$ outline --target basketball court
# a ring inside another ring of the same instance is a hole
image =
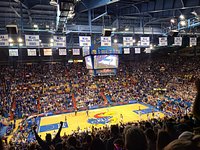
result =
[[[147,120],[149,115],[149,118],[152,118],[152,108],[154,112],[154,117],[158,116],[162,119],[164,117],[164,113],[160,112],[152,107],[153,106],[148,106],[144,104],[137,103],[135,104],[131,104],[119,106],[115,106],[107,108],[103,108],[91,110],[89,110],[88,117],[86,111],[82,111],[77,113],[76,117],[75,113],[71,113],[56,115],[51,116],[43,117],[38,121],[38,134],[44,139],[46,135],[46,133],[50,133],[54,136],[57,132],[59,128],[60,122],[61,121],[65,122],[64,123],[63,128],[61,134],[61,136],[65,134],[67,135],[70,134],[79,127],[82,131],[87,128],[92,128],[92,126],[97,127],[101,127],[107,125],[115,124],[121,122],[119,121],[127,122],[131,122],[131,121],[135,122],[141,120]]]

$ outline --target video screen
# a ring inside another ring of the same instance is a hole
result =
[[[85,56],[86,68],[89,69],[93,69],[92,61],[91,56],[87,56],[86,58]]]
[[[118,68],[118,55],[95,55],[94,58],[94,69],[98,69],[113,68]]]

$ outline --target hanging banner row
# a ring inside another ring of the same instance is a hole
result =
[[[43,49],[43,56],[53,56],[53,50],[50,48],[45,48],[47,49]],[[19,50],[17,49],[9,49],[9,56],[19,56]],[[37,56],[37,50],[35,49],[27,49],[27,55],[30,56]],[[61,49],[59,49],[58,52],[60,56],[66,56],[67,54],[67,50],[63,48]],[[76,56],[81,55],[80,49],[76,48],[78,49],[72,49],[72,54]]]
[[[91,37],[89,36],[79,36],[79,46],[83,46],[81,47],[87,46],[91,46]],[[126,47],[132,47],[135,42],[134,41],[133,37],[123,37],[123,46]],[[101,37],[101,46],[112,46],[112,42],[111,37]],[[150,46],[150,37],[141,37],[140,40],[140,45],[142,46],[146,46],[146,47]],[[168,44],[168,42],[167,37],[159,37],[159,46],[167,46]],[[174,37],[174,44],[172,45],[181,46],[182,46],[182,37]],[[196,46],[197,44],[197,38],[195,37],[190,37],[190,46]]]
[[[27,47],[39,47],[40,45],[40,40],[39,35],[25,35],[25,43]],[[56,47],[66,47],[66,37],[64,36],[53,36],[53,46]],[[86,47],[91,46],[91,37],[89,36],[79,36],[79,46],[83,47],[88,46]],[[123,46],[126,47],[132,47],[134,43],[134,41],[133,37],[123,37]],[[8,35],[0,35],[0,46],[9,46],[9,39]],[[111,37],[101,37],[101,46],[112,46],[112,41]],[[146,47],[150,46],[150,37],[141,37],[140,40],[140,46],[146,46]],[[168,44],[168,42],[167,37],[159,37],[159,46],[167,46]],[[174,37],[174,44],[172,45],[181,46],[182,46],[182,37]],[[190,46],[196,46],[197,44],[197,38],[195,37],[190,37]]]
[[[30,56],[40,56],[39,52],[37,52],[37,49],[27,49],[27,55]],[[47,49],[43,49],[43,56],[53,56],[53,50],[50,48],[45,48]],[[9,56],[19,56],[19,50],[17,49],[9,49]],[[63,48],[62,49],[58,49],[58,52],[59,56],[66,56],[67,54],[67,50]],[[82,55],[85,56],[90,54],[89,49],[89,47],[83,47],[82,51]],[[75,56],[81,55],[81,50],[77,48],[73,49],[72,50],[72,54]],[[131,52],[131,48],[127,48],[129,47],[122,49],[124,50],[124,54],[130,54]],[[142,52],[141,49],[142,48],[134,48],[135,52],[135,54],[140,54]],[[145,48],[144,51],[146,53],[151,53],[151,49],[149,48]]]
[[[40,45],[40,40],[39,35],[25,35],[25,43],[27,47],[39,47]],[[66,47],[66,37],[64,36],[53,36],[53,46],[56,47]],[[0,46],[9,46],[9,39],[8,35],[0,35]]]

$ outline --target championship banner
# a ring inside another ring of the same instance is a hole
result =
[[[149,46],[150,44],[150,37],[141,37],[141,46]]]
[[[140,54],[141,53],[141,49],[139,48],[135,48],[135,54]]]
[[[129,47],[133,46],[133,37],[123,37],[123,44],[125,47]]]
[[[67,55],[67,50],[65,49],[59,49],[59,54],[60,56],[64,56]]]
[[[130,54],[130,48],[124,48],[124,54]]]
[[[39,35],[25,35],[25,38],[26,46],[33,47],[37,47],[35,46],[39,47],[40,46],[40,42]]]
[[[182,46],[182,37],[174,37],[174,45],[178,46]]]
[[[0,35],[0,46],[8,46],[9,44],[8,39],[8,35]]]
[[[27,49],[27,52],[28,56],[37,56],[36,49]]]
[[[167,46],[168,45],[167,38],[168,37],[159,37],[159,46]]]
[[[45,56],[52,56],[52,49],[43,49],[44,55]]]
[[[80,49],[73,49],[73,55],[80,55]]]
[[[197,44],[197,38],[194,38],[190,37],[190,46],[196,46]]]
[[[53,36],[54,42],[54,46],[57,47],[66,47],[66,37],[64,36]]]
[[[111,37],[101,37],[101,46],[111,46]]]
[[[79,45],[83,47],[84,46],[91,46],[91,37],[89,36],[79,36]]]
[[[18,49],[9,49],[9,56],[18,56]]]
[[[90,55],[90,47],[86,46],[84,47],[82,47],[82,54],[83,56]]]

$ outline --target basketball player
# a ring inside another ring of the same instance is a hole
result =
[[[89,105],[87,105],[86,108],[86,114],[88,118],[89,116]]]
[[[120,123],[123,123],[123,116],[124,115],[120,114]]]
[[[77,116],[77,107],[75,110],[75,116]]]
[[[89,115],[89,111],[90,110],[86,109],[86,114],[88,118]]]
[[[138,110],[139,116],[139,120],[140,122],[142,118],[141,117],[142,114],[141,113],[140,105]]]

